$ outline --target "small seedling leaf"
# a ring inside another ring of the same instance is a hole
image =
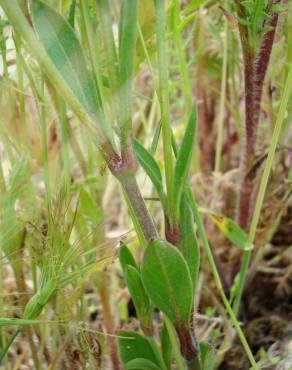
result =
[[[118,341],[120,356],[120,358],[123,364],[126,364],[133,360],[138,358],[141,359],[145,359],[149,361],[158,365],[155,353],[155,351],[153,351],[152,344],[149,339],[145,337],[140,334],[133,332],[118,332],[119,337]]]
[[[133,267],[137,269],[138,271],[138,267],[136,263],[133,255],[127,245],[126,245],[122,243],[119,249],[119,259],[123,272],[125,272],[125,270],[128,265]]]
[[[156,307],[166,314],[173,323],[183,325],[187,328],[189,327],[189,319],[193,302],[193,286],[189,269],[187,263],[179,250],[166,241],[154,240],[147,247],[141,267],[141,275],[146,291]]]
[[[215,359],[214,351],[213,350],[210,344],[209,344],[205,342],[201,342],[200,345],[200,358],[201,370],[210,370],[214,369]]]
[[[167,201],[165,193],[163,189],[163,185],[161,173],[158,165],[153,157],[148,150],[143,147],[137,140],[133,140],[133,146],[137,157],[140,164],[146,172],[153,184],[159,196],[164,209],[166,209],[167,205]]]
[[[171,367],[172,353],[172,348],[170,339],[168,331],[165,323],[164,323],[161,334],[161,346],[163,359],[166,365],[167,369],[170,369]]]
[[[141,325],[145,333],[151,332],[152,328],[152,313],[151,304],[149,299],[147,295],[140,275],[138,271],[135,267],[129,265],[124,269],[125,278],[129,291],[134,303]]]
[[[147,359],[139,358],[137,358],[130,361],[124,366],[124,370],[160,370],[160,367],[151,361]]]
[[[175,216],[178,220],[179,214],[180,200],[184,185],[189,171],[195,139],[196,130],[197,122],[197,115],[196,106],[194,105],[190,115],[188,124],[183,138],[182,143],[179,149],[174,173],[174,182],[173,187],[174,191],[173,198],[173,208],[175,211]]]
[[[212,220],[214,223],[224,235],[227,239],[228,239],[238,247],[243,250],[245,250],[252,249],[247,245],[248,237],[248,236],[242,228],[236,223],[231,219],[227,217],[213,213],[210,214]]]

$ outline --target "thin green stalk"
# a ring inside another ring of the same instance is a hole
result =
[[[120,85],[119,89],[120,105],[120,115],[119,119],[120,123],[120,138],[122,157],[128,152],[129,148],[128,146],[129,136],[132,124],[132,86],[134,74],[134,63],[136,46],[138,15],[138,8],[139,0],[133,0],[131,1],[124,1],[122,7],[119,38],[120,36],[119,51],[119,79]]]
[[[195,201],[190,188],[188,192],[195,221],[197,225],[199,233],[202,239],[203,245],[210,267],[218,291],[229,315],[232,323],[242,344],[245,351],[254,370],[258,370],[259,368],[253,356],[252,352],[241,328],[236,318],[236,316],[224,292],[223,288],[217,268],[214,259],[202,221]]]
[[[289,98],[291,93],[292,79],[292,62],[290,62],[289,70],[280,104],[279,110],[278,112],[274,130],[272,137],[266,162],[260,184],[254,211],[252,218],[247,242],[247,246],[253,246],[257,228],[264,199],[272,166],[276,150],[280,137]],[[252,253],[252,249],[245,251],[239,275],[238,285],[236,287],[235,299],[233,307],[235,313],[237,314],[238,312],[243,292],[249,265]]]
[[[0,365],[1,363],[5,357],[10,347],[20,332],[20,329],[17,329],[5,344],[5,346],[1,352],[0,353]]]
[[[176,44],[177,49],[181,76],[182,76],[182,88],[184,95],[184,101],[185,99],[187,109],[185,110],[188,118],[192,105],[192,90],[189,76],[187,63],[184,49],[182,33],[179,28],[180,20],[180,0],[175,0],[174,7],[174,40]]]
[[[215,172],[220,172],[221,157],[223,137],[224,120],[225,106],[226,87],[227,83],[227,68],[228,46],[228,22],[225,18],[224,23],[224,28],[223,51],[223,55],[222,76],[221,83],[220,100],[220,104],[218,122],[218,127],[216,147],[215,166]]]
[[[106,59],[107,61],[106,66],[108,74],[109,80],[109,85],[111,92],[112,100],[112,104],[114,112],[114,120],[117,120],[119,116],[118,90],[119,88],[119,70],[116,47],[113,34],[112,25],[112,21],[110,11],[109,0],[96,0],[97,5],[103,33],[103,37]]]
[[[68,123],[66,105],[64,101],[62,99],[61,104],[60,120],[61,126],[61,140],[63,159],[63,166],[64,176],[63,174],[65,189],[66,187],[66,195],[70,188],[70,171],[69,156],[68,135]]]
[[[167,193],[169,201],[173,199],[173,184],[174,170],[172,149],[171,145],[172,137],[172,133],[170,120],[169,103],[169,84],[168,61],[166,49],[166,43],[165,39],[166,27],[164,3],[164,0],[155,0],[156,16],[156,26],[157,44],[158,64],[159,86],[159,95],[161,110],[162,129],[163,145],[163,149],[165,170]],[[170,201],[169,217],[170,216],[169,221],[172,227],[175,220],[173,220],[174,212]]]
[[[50,226],[51,214],[51,189],[50,185],[49,164],[47,135],[46,116],[46,111],[44,93],[44,80],[42,80],[42,100],[38,103],[40,103],[40,128],[41,144],[42,158],[44,165],[44,176],[46,204],[47,212],[47,217],[48,223]]]

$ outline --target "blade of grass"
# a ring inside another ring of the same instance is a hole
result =
[[[164,6],[164,0],[155,0],[156,20],[157,53],[158,58],[159,96],[161,111],[163,146],[163,152],[164,158],[167,193],[168,199],[173,200],[173,183],[174,173],[173,156],[171,146],[171,139],[172,135],[170,119],[169,104],[169,84],[168,61],[166,49],[166,41],[165,37],[166,29],[165,11]],[[172,203],[170,203],[168,212],[170,226],[173,226],[174,220],[174,212]]]
[[[120,32],[119,58],[120,74],[120,98],[121,108],[120,112],[121,116],[120,118],[121,122],[120,137],[122,154],[127,152],[128,148],[128,139],[129,133],[132,123],[132,105],[131,100],[132,96],[132,84],[134,72],[134,62],[136,46],[137,30],[138,6],[138,0],[124,0],[122,10]]]

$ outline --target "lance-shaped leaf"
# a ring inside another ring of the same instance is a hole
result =
[[[153,157],[148,150],[143,147],[137,140],[133,140],[133,146],[138,160],[140,164],[144,169],[151,180],[156,190],[159,195],[162,205],[165,210],[167,209],[167,199],[165,193],[163,189],[163,185],[161,173],[158,165]]]
[[[190,271],[192,280],[194,287],[194,291],[196,290],[196,286],[198,278],[200,263],[200,249],[198,243],[194,226],[194,221],[192,212],[190,207],[188,203],[187,197],[184,193],[181,200],[180,219],[180,225],[182,237],[179,246],[179,248],[188,264]]]
[[[179,215],[180,200],[185,182],[186,178],[187,178],[191,161],[195,139],[196,128],[197,124],[197,115],[196,106],[194,105],[193,109],[192,109],[187,127],[183,138],[182,143],[179,149],[174,173],[173,196],[173,208],[175,213],[175,217],[178,221]]]
[[[132,361],[136,359],[141,359],[146,360],[152,363],[157,365],[161,370],[166,370],[166,368],[158,349],[155,341],[149,338],[147,338],[135,332],[120,332],[118,341],[120,356],[120,358],[123,364],[127,364]]]
[[[119,254],[119,258],[122,269],[125,277],[126,283],[133,301],[134,305],[136,309],[139,320],[144,333],[151,334],[153,329],[152,324],[152,307],[142,282],[138,267],[131,252],[127,246],[124,244],[120,247]]]
[[[122,107],[121,114],[121,137],[122,147],[127,144],[128,134],[131,124],[131,104],[132,82],[134,71],[134,63],[136,44],[138,13],[138,0],[124,0],[123,2],[121,14],[119,38],[120,38],[119,42],[120,86],[120,99]]]
[[[162,355],[167,368],[171,368],[172,354],[172,347],[169,334],[165,323],[164,322],[163,327],[161,333],[161,345]]]
[[[33,21],[36,32],[47,53],[74,94],[79,102],[92,117],[98,114],[98,97],[93,78],[91,72],[87,69],[85,55],[78,39],[74,31],[70,25],[61,15],[48,5],[41,1],[33,1],[31,8]]]
[[[126,245],[122,243],[119,249],[119,259],[123,273],[128,265],[133,267],[137,269],[138,271],[138,267],[132,254],[130,250]]]
[[[215,361],[215,356],[213,348],[209,344],[205,342],[201,342],[200,345],[200,359],[201,369],[204,370],[210,370],[214,369]]]
[[[140,275],[136,268],[128,265],[124,271],[126,281],[129,291],[134,303],[141,326],[142,330],[147,334],[151,334],[153,330],[152,321],[152,307],[149,299],[147,295]]]
[[[236,246],[245,251],[246,250],[251,249],[251,246],[247,246],[248,236],[244,230],[236,223],[231,219],[227,217],[213,213],[209,213],[211,218],[214,223],[224,235],[224,236],[232,242]]]
[[[141,267],[141,275],[146,291],[156,307],[160,309],[176,325],[182,325],[187,329],[189,326],[189,322],[193,301],[193,286],[189,269],[187,263],[179,250],[166,241],[154,240],[147,247]]]

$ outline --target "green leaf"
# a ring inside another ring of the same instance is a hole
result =
[[[137,359],[134,359],[125,364],[126,365],[122,368],[125,370],[160,370],[161,368],[157,365],[151,361],[147,359],[139,358],[135,358]]]
[[[57,68],[79,102],[85,109],[87,113],[94,117],[98,114],[98,100],[96,88],[91,74],[87,68],[84,53],[79,41],[71,26],[61,15],[48,5],[41,1],[33,1],[31,8],[33,21],[36,33],[55,66]]]
[[[212,370],[214,369],[215,361],[215,355],[211,345],[205,342],[201,342],[200,345],[200,358],[201,370]]]
[[[194,221],[192,211],[188,203],[187,197],[184,193],[181,200],[180,219],[180,225],[182,237],[179,248],[188,264],[190,271],[192,280],[194,287],[195,292],[198,278],[200,263],[200,249],[198,243],[194,226]]]
[[[14,199],[15,199],[19,196],[22,186],[26,184],[27,180],[28,163],[28,159],[27,155],[23,155],[18,161],[13,168],[10,174],[9,179],[9,195]]]
[[[206,2],[208,1],[206,0],[195,0],[191,1],[189,5],[183,10],[183,13],[184,15],[189,14],[195,11],[200,7]]]
[[[134,63],[136,44],[137,31],[138,13],[138,0],[124,0],[122,6],[119,37],[120,41],[119,46],[119,50],[120,92],[121,104],[123,108],[121,112],[121,136],[122,146],[126,144],[128,137],[128,133],[131,123],[131,95],[132,81],[134,73]]]
[[[122,363],[126,364],[132,360],[139,358],[146,359],[156,364],[157,362],[155,352],[153,351],[152,344],[149,339],[135,332],[119,332],[118,334],[119,338],[118,341],[120,356]]]
[[[152,309],[150,301],[147,295],[140,275],[138,271],[135,267],[129,265],[124,269],[125,278],[129,291],[134,303],[141,326],[144,332],[150,334],[152,331]]]
[[[178,221],[179,217],[180,200],[184,185],[187,178],[191,161],[195,139],[196,130],[197,122],[197,115],[196,106],[194,105],[190,115],[189,121],[184,135],[182,143],[178,152],[178,154],[174,172],[173,197],[173,208],[175,213],[175,217]]]
[[[193,21],[196,15],[197,14],[190,14],[190,15],[186,17],[182,20],[178,26],[178,31],[181,32]]]
[[[161,341],[162,353],[163,359],[166,365],[167,369],[171,368],[172,354],[172,348],[170,339],[168,331],[165,323],[164,322],[161,334]]]
[[[13,318],[8,318],[0,317],[0,327],[13,326],[23,326],[37,324],[38,324],[44,321],[42,320],[32,320]]]
[[[156,152],[160,135],[162,126],[162,121],[160,120],[156,126],[154,135],[152,141],[150,151],[151,155],[154,155]]]
[[[213,213],[210,213],[211,218],[214,223],[224,235],[224,236],[241,249],[245,251],[251,248],[247,245],[248,237],[248,236],[242,228],[231,219],[227,217]]]
[[[83,188],[82,188],[80,192],[79,202],[81,214],[86,220],[88,222],[93,226],[96,227],[102,219],[102,212],[101,208],[97,206],[97,202],[93,199],[90,193],[88,192]]]
[[[141,275],[146,291],[156,307],[166,314],[173,323],[183,325],[187,328],[189,327],[189,319],[193,302],[193,286],[189,269],[187,263],[182,255],[177,248],[173,247],[170,243],[158,240],[154,240],[147,247],[141,267]]]
[[[156,190],[159,195],[162,205],[165,210],[167,209],[167,199],[165,193],[163,189],[163,185],[161,173],[157,163],[153,157],[148,150],[143,147],[138,141],[134,139],[133,142],[133,146],[138,160],[140,164],[144,169],[154,185]]]
[[[69,10],[68,17],[68,22],[73,29],[74,29],[75,20],[76,6],[76,0],[73,0],[71,3]]]
[[[121,245],[119,249],[119,259],[123,272],[125,272],[125,270],[128,265],[133,267],[137,269],[138,271],[138,267],[135,260],[133,255],[128,247],[128,246],[123,243],[121,243]]]

